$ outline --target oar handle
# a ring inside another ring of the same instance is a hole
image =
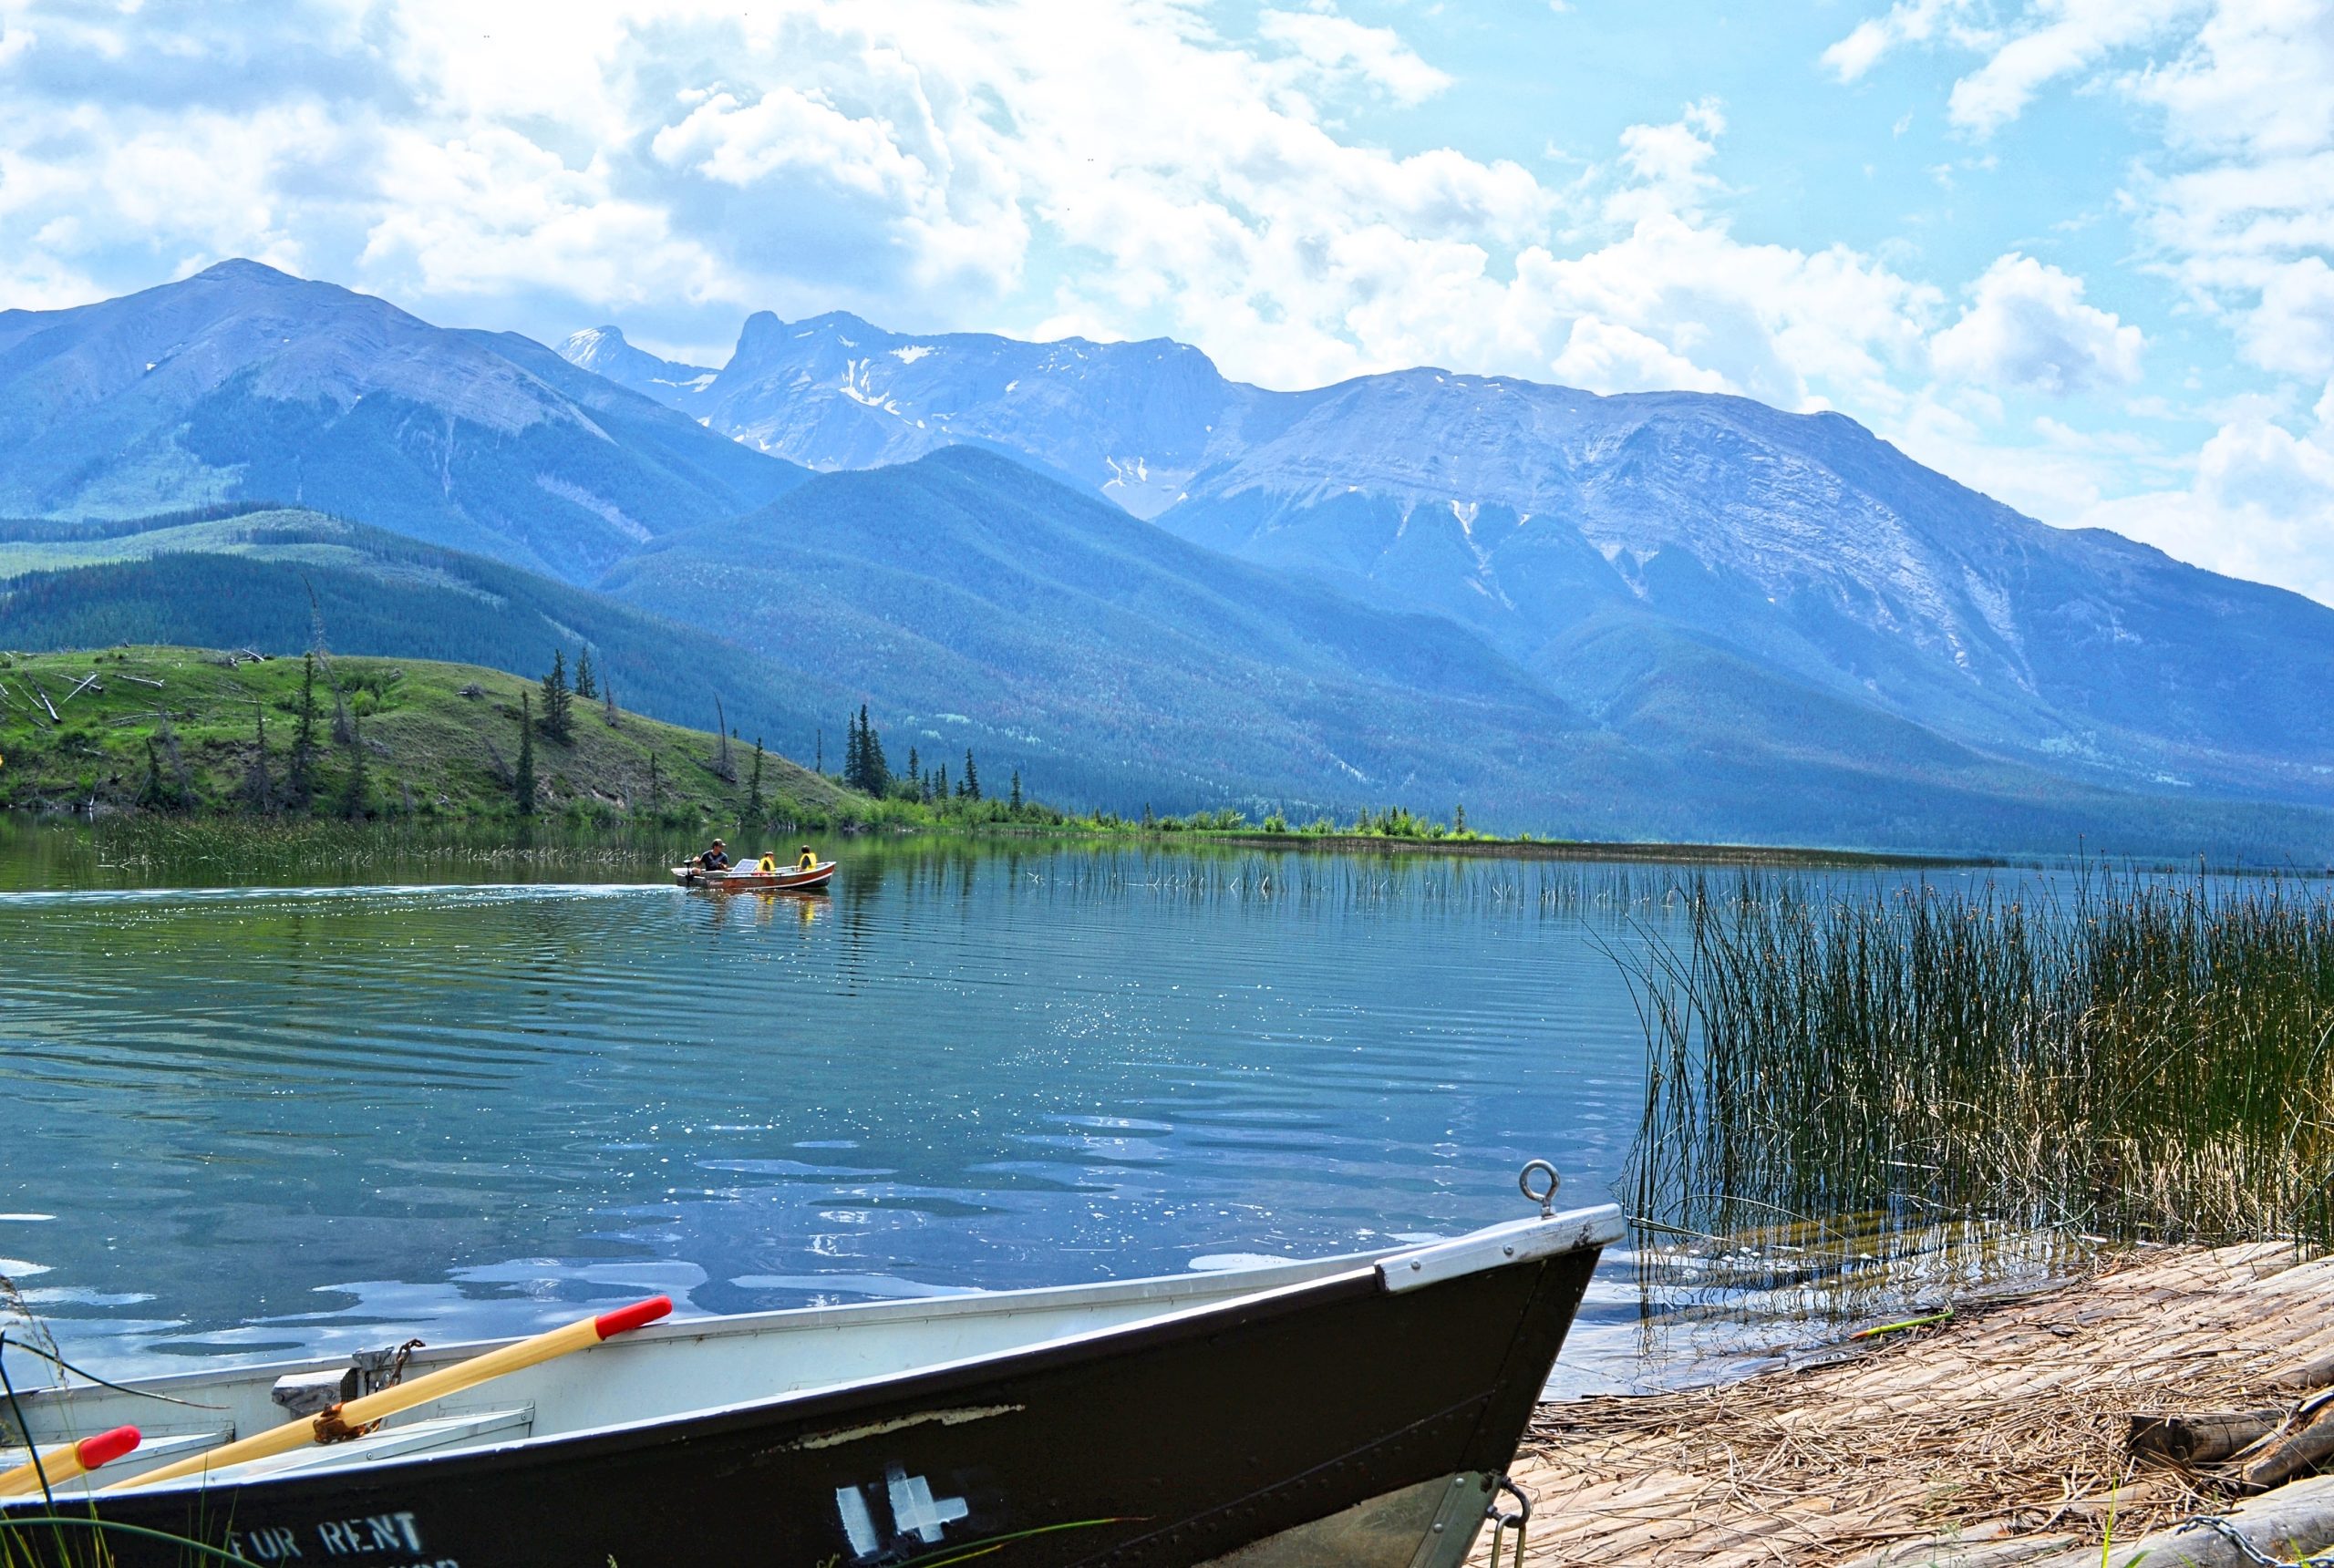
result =
[[[38,1460],[0,1473],[0,1498],[39,1493],[45,1481],[51,1488],[97,1469],[134,1450],[142,1440],[139,1430],[126,1425],[76,1442],[58,1446],[40,1455]]]
[[[328,1408],[306,1421],[295,1421],[120,1482],[113,1490],[124,1490],[288,1452],[310,1444],[336,1440],[387,1417],[596,1344],[667,1315],[673,1307],[669,1297],[659,1295],[506,1346],[422,1377]]]

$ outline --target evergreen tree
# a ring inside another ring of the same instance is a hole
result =
[[[878,736],[872,724],[866,707],[862,705],[857,715],[852,717],[847,727],[847,742],[843,778],[845,785],[873,796],[888,793],[892,778]]]
[[[916,748],[912,744],[907,764],[906,778],[922,789],[922,774],[920,761]]]
[[[574,678],[573,690],[575,697],[585,701],[595,700],[599,695],[589,647],[585,645],[580,652]]]
[[[748,810],[749,821],[759,826],[762,821],[765,814],[765,805],[762,789],[764,749],[761,738],[757,737],[751,768]]]
[[[823,731],[822,727],[815,732],[814,770],[823,776]]]
[[[1017,767],[1012,772],[1010,783],[1009,807],[1017,811],[1023,806],[1023,795],[1020,777]]]
[[[982,797],[972,751],[968,748],[966,753],[964,779],[961,789],[966,799],[973,802],[978,802]]]
[[[542,680],[542,693],[543,703],[542,731],[547,738],[564,744],[570,740],[572,733],[572,694],[568,682],[563,650],[555,650],[553,669]]]
[[[655,812],[661,810],[661,780],[657,758],[653,751],[650,758],[649,789],[651,810]]]
[[[305,656],[303,682],[290,768],[286,784],[294,803],[305,809],[314,798],[315,729],[318,714],[315,696],[315,658],[312,652]]]
[[[361,720],[352,717],[351,744],[352,761],[346,778],[338,812],[345,819],[353,820],[367,814],[369,802],[369,779],[366,747],[361,737]]]
[[[1454,812],[1454,832],[1463,834],[1468,831],[1466,813],[1462,803],[1456,806]]]
[[[519,758],[514,777],[513,787],[518,810],[522,815],[532,815],[536,808],[536,780],[532,737],[534,728],[529,694],[522,691],[522,738]]]
[[[879,737],[868,720],[863,706],[861,714],[861,725],[869,781],[866,787],[870,794],[880,795],[889,792],[891,775]]]
[[[934,789],[936,801],[945,804],[950,798],[949,781],[945,762],[936,769]]]

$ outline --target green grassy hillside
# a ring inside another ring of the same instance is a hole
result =
[[[557,648],[591,647],[594,663],[626,708],[691,725],[712,721],[718,699],[732,728],[794,755],[811,754],[821,727],[833,727],[865,697],[814,673],[783,669],[690,624],[660,619],[604,596],[511,567],[298,509],[263,509],[212,517],[184,515],[104,524],[0,521],[0,648],[43,650],[149,644],[252,649],[291,655],[310,645],[318,614],[333,649],[383,657],[439,660],[541,674]]]
[[[538,683],[491,668],[411,659],[337,656],[317,674],[310,789],[301,798],[294,755],[302,703],[304,660],[235,661],[212,650],[144,645],[98,652],[0,655],[0,807],[37,808],[79,804],[200,814],[266,810],[295,815],[435,818],[516,816],[522,695],[539,700]],[[753,744],[731,742],[734,780],[715,772],[716,737],[618,710],[612,721],[599,702],[575,702],[568,741],[533,735],[537,813],[597,819],[650,815],[670,820],[740,821],[749,813]],[[761,792],[767,818],[811,822],[875,820],[892,810],[770,753],[762,761]]]

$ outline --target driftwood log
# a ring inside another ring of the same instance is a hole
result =
[[[2232,1411],[2210,1411],[2176,1414],[2132,1416],[2128,1443],[2133,1452],[2153,1454],[2184,1464],[2209,1464],[2226,1460],[2276,1432],[2288,1420],[2288,1411],[2283,1408]]]
[[[2286,1562],[2309,1554],[2334,1541],[2334,1476],[2297,1482],[2247,1501],[2220,1515],[2196,1518],[2106,1550],[2092,1546],[2035,1560],[2038,1568],[2257,1568],[2259,1561]]]
[[[2242,1485],[2256,1491],[2282,1484],[2334,1459],[2334,1398],[2323,1394],[2334,1381],[2334,1355],[2314,1360],[2275,1379],[2269,1387],[2303,1397],[2298,1404],[2264,1408],[2137,1414],[2131,1416],[2127,1447],[2135,1454],[2154,1455],[2184,1464],[2210,1465],[2234,1459],[2267,1441],[2268,1446],[2250,1460],[2242,1475]]]
[[[2295,1429],[2270,1446],[2246,1466],[2241,1477],[2245,1486],[2256,1490],[2270,1489],[2318,1468],[2334,1455],[2334,1403],[2320,1402],[2313,1411],[2297,1417]]]

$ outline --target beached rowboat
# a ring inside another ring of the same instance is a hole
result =
[[[677,884],[686,887],[725,892],[765,892],[810,891],[826,887],[836,872],[836,861],[820,861],[805,871],[789,867],[765,873],[747,865],[712,873],[687,864],[673,868]]]
[[[134,1420],[147,1434],[139,1451],[54,1496],[0,1502],[0,1560],[46,1562],[60,1518],[187,1536],[264,1565],[341,1560],[393,1568],[643,1568],[768,1563],[818,1568],[889,1564],[1153,1568],[1453,1568],[1476,1537],[1603,1246],[1623,1230],[1611,1206],[1550,1213],[1403,1251],[1155,1279],[663,1322],[422,1405],[356,1439],[141,1487],[136,1477],[284,1422],[273,1389],[338,1386],[347,1364],[314,1361],[164,1377],[143,1386],[185,1405],[87,1386],[24,1394],[25,1437],[46,1445]],[[184,1547],[108,1529],[106,1546],[121,1568],[181,1563]],[[422,1377],[490,1347],[460,1345],[417,1351],[405,1376]]]

